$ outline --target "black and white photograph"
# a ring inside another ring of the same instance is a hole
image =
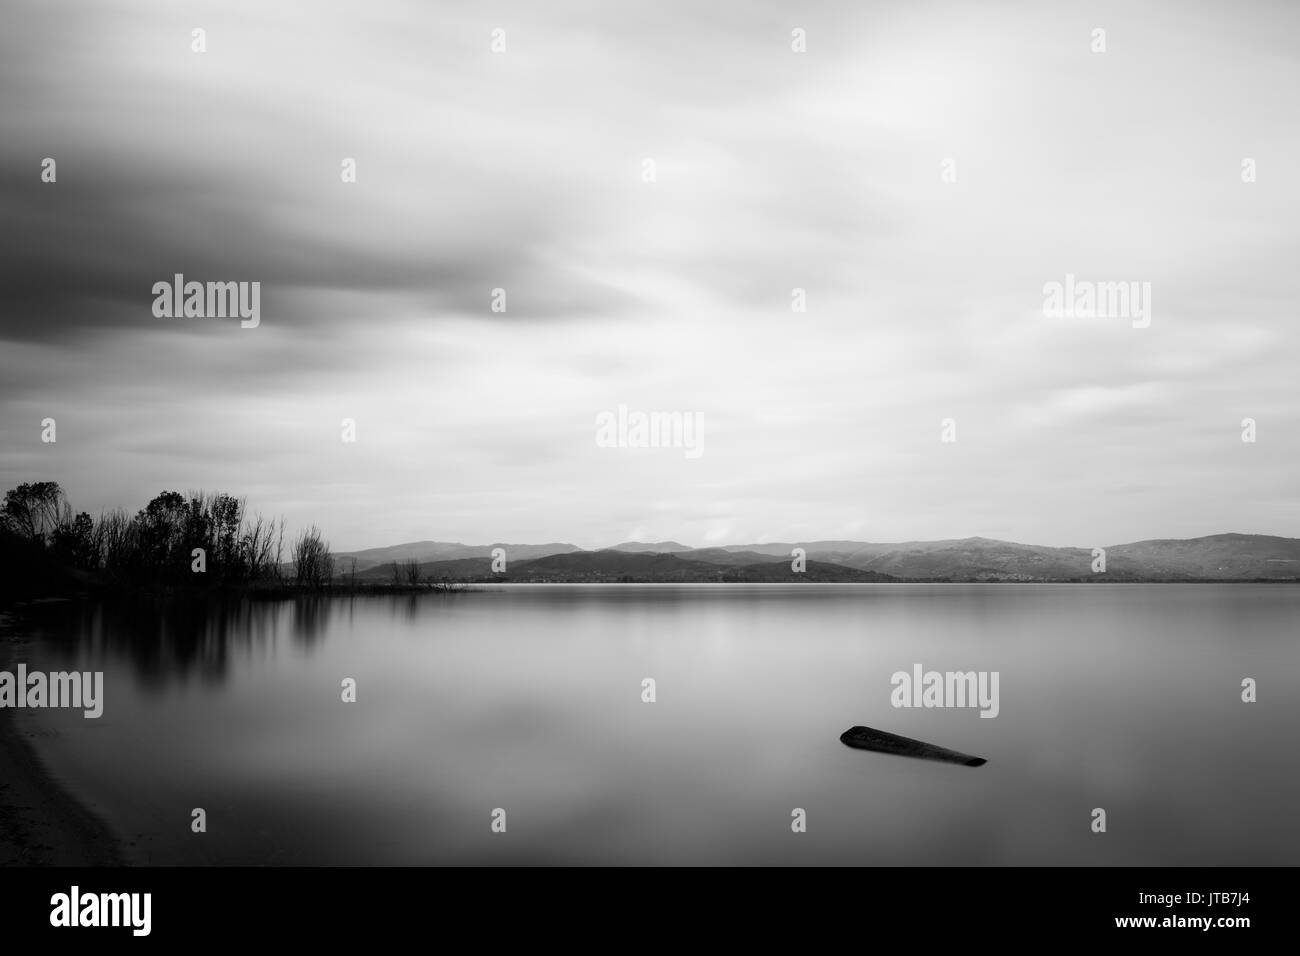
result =
[[[904,918],[942,923],[947,889],[915,896],[927,874],[989,894],[988,940],[1019,942],[1014,894],[1056,907],[1055,932],[1236,944],[1264,926],[1260,894],[1300,858],[1300,5],[1282,0],[677,2],[0,0],[0,920],[52,940],[193,942],[204,937],[173,892],[201,881],[210,907],[251,879],[284,894],[450,883],[474,870],[473,885],[663,887],[665,870],[705,893],[792,868],[833,895],[863,892]]]

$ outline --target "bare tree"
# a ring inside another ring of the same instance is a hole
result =
[[[284,520],[282,515],[278,520],[277,524],[276,541],[274,555],[274,570],[275,578],[278,582],[282,577],[283,559],[284,529]]]
[[[416,559],[412,558],[406,561],[404,565],[404,571],[407,585],[414,586],[419,585],[421,578],[419,562]]]
[[[102,553],[102,536],[88,513],[81,512],[71,521],[60,523],[51,536],[51,540],[56,554],[63,560],[82,570],[95,570],[99,569]]]
[[[273,576],[272,567],[278,564],[278,555],[274,553],[276,546],[275,535],[277,523],[266,519],[259,513],[247,520],[246,527],[241,536],[240,548],[242,552],[241,563],[244,567],[248,579],[254,581]]]
[[[295,581],[298,585],[316,588],[323,587],[332,581],[333,573],[333,560],[328,543],[323,540],[319,529],[314,525],[301,533],[292,548]]]
[[[62,525],[71,525],[73,521],[71,508],[58,482],[23,483],[6,493],[0,516],[7,527],[15,533],[29,540],[44,544],[51,540],[56,530]]]
[[[129,576],[138,564],[138,528],[129,515],[121,508],[102,513],[98,522],[98,534],[101,541],[102,566],[111,579],[120,579]]]

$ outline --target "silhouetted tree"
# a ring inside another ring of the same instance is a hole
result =
[[[421,578],[419,562],[416,559],[412,558],[406,561],[403,567],[407,585],[414,586],[419,585]]]
[[[6,493],[2,515],[6,527],[14,533],[27,540],[43,544],[50,542],[60,525],[72,523],[71,509],[61,488],[56,482],[23,483]]]
[[[98,529],[88,513],[81,512],[72,521],[60,524],[55,530],[52,539],[53,548],[60,559],[82,570],[96,570],[100,567],[102,546]]]
[[[293,545],[292,554],[295,580],[298,585],[318,588],[331,583],[333,572],[333,560],[328,543],[322,539],[320,530],[314,525],[302,532]]]
[[[6,567],[29,561],[52,570],[72,568],[101,573],[106,581],[128,587],[174,586],[207,587],[254,581],[282,581],[284,553],[284,522],[246,514],[245,501],[223,493],[162,491],[134,515],[120,509],[102,513],[97,520],[83,512],[74,516],[61,488],[54,481],[22,484],[6,493],[0,513],[0,534],[4,541]],[[299,583],[315,587],[330,583],[334,566],[328,547],[315,526],[294,545],[294,574]],[[193,549],[205,550],[205,574],[192,573]],[[59,581],[72,582],[68,575],[60,574]]]

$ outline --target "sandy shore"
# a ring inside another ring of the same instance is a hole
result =
[[[10,709],[0,709],[0,866],[118,866],[127,863],[119,842],[105,823],[75,800],[43,767],[22,720]],[[24,660],[29,641],[22,636],[13,614],[0,612],[0,668],[10,669],[9,664]]]

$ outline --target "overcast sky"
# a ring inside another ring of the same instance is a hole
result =
[[[1235,531],[1300,536],[1298,366],[1300,355],[1300,6],[1289,3],[475,3],[8,3],[0,36],[0,439],[2,484],[57,479],[78,509],[139,508],[161,489],[226,489],[297,527],[315,521],[338,550],[420,539],[608,544],[631,538],[701,544],[845,538],[885,541],[982,535],[1043,544],[1084,546]],[[154,317],[152,285],[179,272],[194,280],[261,281],[261,323]],[[1151,323],[1045,317],[1043,286],[1070,273],[1084,280],[1151,282]],[[597,447],[596,417],[617,407],[698,415],[705,452]],[[43,418],[57,420],[57,443],[41,443]],[[341,182],[343,158],[356,158],[357,183]],[[57,182],[41,182],[43,158],[57,160]],[[356,443],[341,441],[341,419],[356,419]],[[955,419],[957,442],[941,442],[941,419]],[[506,289],[507,312],[492,313],[492,289]],[[791,310],[791,289],[806,289],[807,312]],[[1257,442],[1241,441],[1244,417],[1257,420]],[[192,52],[192,29],[206,30],[206,53]],[[806,53],[791,51],[793,29],[806,30]],[[1257,182],[1242,182],[1244,158],[1256,160]]]

